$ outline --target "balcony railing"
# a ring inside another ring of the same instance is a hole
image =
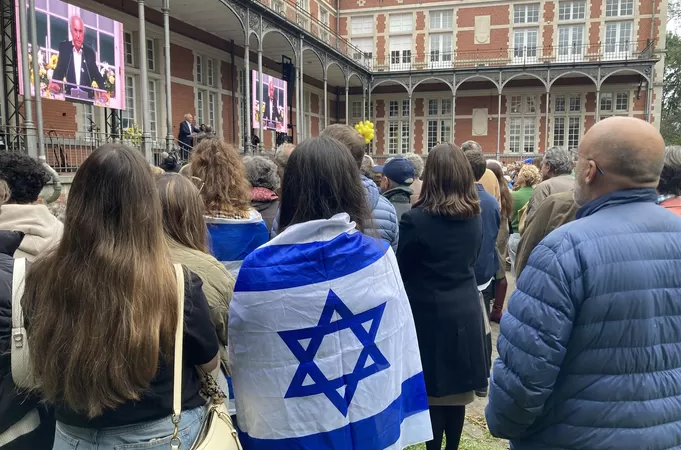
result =
[[[347,57],[356,61],[368,69],[372,60],[356,56],[362,54],[360,49],[353,45],[348,41],[340,36],[326,24],[321,23],[318,19],[312,16],[309,12],[302,9],[296,4],[292,4],[287,0],[254,0],[270,9],[291,23],[296,25],[300,28],[336,50]],[[332,20],[336,20],[330,14],[329,16]]]
[[[622,61],[644,59],[649,59],[653,57],[653,46],[651,40],[632,42],[622,42],[544,47],[528,46],[475,51],[455,51],[447,52],[433,51],[424,53],[414,54],[407,50],[399,50],[391,51],[389,55],[372,59],[371,70],[375,72],[409,71],[433,69],[476,68],[484,67],[541,65],[546,64],[576,64],[588,62],[611,61]],[[359,53],[353,56],[366,60],[367,55]]]

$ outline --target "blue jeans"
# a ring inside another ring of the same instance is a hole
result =
[[[160,420],[119,427],[96,429],[79,428],[57,422],[54,445],[53,450],[169,450],[174,427],[169,416]],[[181,420],[179,426],[179,437],[181,441],[181,450],[188,450],[197,438],[203,419],[205,410],[203,406],[195,409],[182,412]]]

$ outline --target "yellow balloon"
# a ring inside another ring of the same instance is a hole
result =
[[[371,141],[370,139],[366,138],[365,139],[365,144],[369,144]]]
[[[368,136],[369,139],[372,140],[373,140],[375,136],[374,132],[370,132]]]
[[[360,129],[360,124],[356,124],[354,127],[355,130],[359,131]]]
[[[368,122],[367,126],[368,126],[369,129],[373,130],[374,128],[374,124],[372,122]]]

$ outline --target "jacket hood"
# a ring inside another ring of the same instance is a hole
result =
[[[24,233],[17,231],[0,231],[0,254],[4,254],[9,256],[13,256],[16,251],[19,247],[24,236]]]
[[[24,256],[31,260],[47,249],[51,245],[57,243],[63,232],[63,225],[48,209],[45,205],[39,204],[20,205],[14,204],[5,204],[0,211],[0,230],[19,231],[25,234],[17,250],[23,254],[14,256]]]
[[[392,202],[399,202],[410,203],[411,197],[413,191],[410,187],[404,186],[398,186],[383,193],[383,196],[390,200]]]
[[[381,196],[377,186],[373,181],[363,175],[362,174],[361,179],[367,193],[368,198],[370,207],[372,211],[375,209],[379,201],[380,196]]]

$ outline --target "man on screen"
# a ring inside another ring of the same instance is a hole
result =
[[[93,89],[105,89],[104,80],[97,67],[95,50],[84,44],[85,28],[82,19],[75,15],[69,19],[72,41],[65,41],[60,43],[58,61],[48,88],[51,92],[58,93],[63,90],[66,95],[78,97],[87,95],[86,99],[99,98],[103,96],[101,92]]]
[[[282,118],[278,106],[278,99],[275,94],[275,90],[274,81],[270,79],[270,83],[268,85],[268,97],[265,101],[265,110],[264,119],[274,122],[281,122]]]

